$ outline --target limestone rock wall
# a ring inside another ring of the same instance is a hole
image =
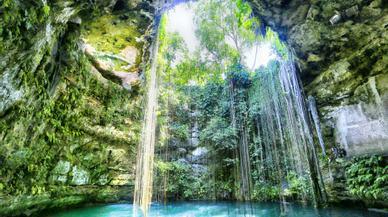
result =
[[[0,5],[0,154],[0,216],[30,215],[44,209],[74,205],[81,203],[116,201],[123,199],[130,199],[133,185],[136,149],[141,133],[142,111],[142,84],[140,79],[147,57],[147,49],[150,41],[152,5],[144,1],[92,1],[62,1],[3,1]],[[84,52],[83,46],[85,42],[94,48],[93,59],[104,65],[103,70],[117,73],[126,82],[118,82],[113,78],[105,75]],[[125,80],[129,76],[138,80]]]
[[[350,155],[359,155],[375,153],[382,154],[387,154],[387,108],[386,103],[387,99],[388,57],[388,36],[387,32],[388,16],[388,4],[381,0],[354,0],[348,1],[332,0],[328,1],[320,0],[295,0],[259,1],[253,0],[251,5],[255,8],[255,13],[262,17],[263,21],[277,31],[295,51],[301,73],[301,77],[307,94],[315,97],[323,126],[326,143],[331,147],[336,146],[346,148]],[[343,132],[347,129],[357,127],[354,123],[342,123],[341,117],[356,118],[350,108],[360,108],[360,106],[370,108],[380,115],[379,117],[363,114],[363,123],[359,122],[358,128],[364,132],[356,138],[350,134],[358,134],[350,130],[346,140],[343,134],[336,132]],[[376,128],[381,128],[377,136],[367,136]],[[373,124],[374,120],[380,124]],[[369,126],[364,128],[365,124]]]
[[[347,156],[357,156],[363,154],[369,155],[380,154],[384,155],[384,154],[388,153],[388,125],[387,110],[380,107],[381,106],[387,106],[387,100],[384,105],[372,105],[360,103],[360,104],[344,106],[335,111],[332,118],[336,120],[335,127],[335,142],[343,146],[347,152]]]
[[[380,0],[251,0],[255,14],[261,17],[263,22],[279,33],[282,38],[294,49],[306,95],[310,95],[316,98],[327,153],[332,157],[334,153],[329,149],[333,147],[344,148],[347,154],[346,160],[351,157],[377,154],[385,156],[388,154],[388,53],[388,2]],[[326,184],[332,200],[357,199],[348,194],[346,189],[345,164],[331,163],[331,171],[325,159],[322,163],[325,177],[332,177],[326,179]],[[338,179],[333,177],[343,177]]]

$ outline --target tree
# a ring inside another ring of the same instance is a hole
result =
[[[219,65],[219,72],[223,73],[227,67],[237,62],[242,62],[245,49],[249,48],[261,36],[256,34],[256,29],[260,24],[258,19],[252,17],[252,11],[248,4],[243,2],[242,0],[230,0],[226,1],[218,0],[210,0],[198,5],[196,12],[197,16],[196,23],[198,26],[197,35],[200,40],[201,46],[206,49],[207,54],[214,63]]]

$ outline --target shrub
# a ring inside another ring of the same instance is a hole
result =
[[[354,158],[351,162],[351,164],[347,166],[346,171],[347,187],[351,194],[360,198],[360,199],[377,200],[387,200],[388,172],[388,166],[385,165],[383,157],[379,156],[371,156],[373,157]]]

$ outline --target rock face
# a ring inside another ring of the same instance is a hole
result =
[[[71,184],[74,185],[84,185],[89,184],[89,172],[88,172],[85,170],[76,166],[74,166],[72,170],[72,179]]]
[[[150,41],[146,39],[153,21],[139,11],[146,11],[152,14],[152,7],[145,1],[93,1],[94,6],[88,1],[69,1],[53,2],[46,1],[10,1],[0,3],[0,158],[0,216],[29,215],[47,208],[70,206],[86,202],[112,202],[131,197],[136,147],[141,129],[141,105],[142,95],[137,90],[140,84],[141,63],[147,61],[147,48]],[[97,50],[92,56],[97,60],[105,63],[105,71],[112,72],[116,77],[111,78],[102,73],[82,51],[82,40],[88,40],[88,44]]]
[[[121,67],[126,69],[131,68],[134,63],[136,62],[132,59],[136,59],[137,55],[137,49],[132,47],[131,48],[136,51],[134,53],[133,51],[131,56],[127,55],[123,57],[113,55],[105,54],[98,53],[90,44],[83,44],[84,50],[85,55],[89,58],[94,68],[99,72],[100,72],[103,77],[112,81],[120,85],[129,91],[140,83],[139,79],[138,72],[133,72],[117,71],[112,67],[116,64],[103,59],[103,57],[107,57],[110,59],[116,59],[129,65]]]
[[[388,31],[388,5],[386,1],[380,0],[351,0],[347,1],[335,0],[251,0],[250,2],[256,14],[261,17],[262,21],[273,29],[294,49],[300,70],[301,79],[307,95],[313,96],[316,100],[323,132],[323,137],[328,153],[333,154],[328,150],[334,147],[346,149],[348,157],[377,154],[382,155],[388,155],[388,143],[387,139],[388,129]],[[332,167],[339,171],[341,178],[328,180],[325,186],[338,186],[327,190],[335,201],[337,195],[346,195],[345,184],[344,163],[337,167],[333,161]],[[324,171],[325,174],[330,174],[334,171]],[[345,198],[351,198],[348,194]]]
[[[15,88],[12,83],[12,79],[10,73],[4,73],[1,78],[0,83],[0,115],[2,115],[2,110],[3,112],[7,110],[21,98],[23,94],[21,90],[15,89]]]
[[[358,155],[376,153],[368,150],[381,150],[377,153],[386,153],[388,144],[385,139],[387,133],[381,133],[377,136],[367,136],[374,133],[375,127],[382,127],[382,131],[387,132],[387,107],[383,105],[387,99],[388,59],[388,36],[387,32],[388,16],[387,4],[381,0],[366,1],[356,0],[347,1],[299,0],[288,1],[284,0],[270,1],[264,0],[260,1],[252,0],[251,3],[256,12],[264,21],[268,25],[278,32],[295,51],[301,71],[301,76],[307,94],[315,97],[326,137],[329,147],[338,146],[349,149],[348,144],[343,138],[345,136],[334,132],[345,132],[352,124],[337,124],[342,121],[341,117],[349,115],[355,117],[349,108],[357,108],[361,105],[367,105],[382,114],[380,118],[364,117],[369,120],[364,132],[356,138],[352,136],[346,140],[350,140],[359,147],[351,151],[351,155]],[[381,123],[376,125],[369,123],[374,120]],[[358,126],[362,127],[361,121]]]
[[[59,161],[52,172],[52,178],[53,182],[55,182],[66,183],[68,179],[68,173],[70,172],[71,166],[70,162],[68,161],[61,161],[63,160]]]
[[[384,154],[388,153],[388,126],[387,111],[377,107],[379,106],[358,104],[356,105],[349,105],[338,109],[334,115],[337,121],[335,127],[337,131],[335,135],[336,143],[344,146],[348,156],[355,156],[360,155],[360,153],[369,155],[378,154]],[[388,105],[386,100],[385,108]]]

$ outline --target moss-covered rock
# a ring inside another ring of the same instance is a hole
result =
[[[86,202],[110,202],[122,199],[129,199],[133,180],[133,167],[135,160],[135,150],[140,135],[142,115],[142,91],[136,88],[129,92],[123,86],[103,77],[84,54],[79,42],[86,38],[105,55],[111,60],[112,68],[119,69],[124,73],[141,73],[141,64],[148,57],[144,52],[150,42],[145,39],[152,21],[140,13],[142,3],[129,5],[123,10],[111,12],[109,7],[116,7],[111,1],[95,1],[95,5],[90,5],[89,1],[39,1],[35,3],[27,1],[2,1],[0,8],[0,64],[0,198],[0,216],[30,215],[42,210],[57,207],[64,207]],[[123,150],[120,156],[112,157],[112,150]],[[123,60],[112,59],[108,56],[117,56]],[[113,181],[119,179],[120,183]]]
[[[388,46],[387,28],[388,22],[388,4],[381,0],[351,0],[347,1],[335,0],[250,0],[256,14],[261,17],[264,23],[272,27],[295,51],[303,84],[307,94],[315,97],[320,115],[325,142],[328,148],[339,147],[345,148],[349,155],[378,154],[386,155],[388,148],[387,142],[388,134],[387,106],[388,98],[387,85],[388,67],[387,62]],[[355,199],[345,189],[344,178],[337,179],[327,179],[328,192],[336,198]],[[343,171],[344,164],[333,163],[333,168]],[[303,8],[308,8],[307,12]]]

